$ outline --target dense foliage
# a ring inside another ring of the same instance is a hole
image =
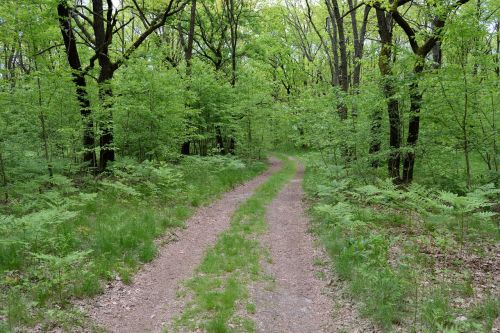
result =
[[[435,331],[454,326],[463,331],[487,329],[498,312],[498,287],[490,288],[488,297],[477,297],[478,282],[466,275],[444,274],[438,285],[458,281],[471,286],[468,297],[485,301],[473,306],[488,308],[478,319],[457,325],[450,316],[461,316],[448,309],[454,294],[442,286],[437,297],[417,296],[430,268],[418,259],[426,250],[443,252],[446,268],[451,261],[464,262],[473,254],[483,258],[498,255],[499,164],[498,141],[500,78],[500,2],[496,0],[369,0],[287,0],[283,1],[231,0],[6,0],[0,1],[0,318],[0,329],[73,321],[64,309],[69,298],[98,294],[102,280],[119,276],[126,281],[139,264],[155,257],[155,238],[187,217],[190,208],[262,170],[262,164],[253,162],[273,150],[310,150],[308,190],[317,205],[314,211],[339,276],[352,282],[353,290],[375,320],[388,330],[413,310],[415,327]],[[400,249],[408,259],[398,267],[389,251]],[[387,286],[393,288],[390,296],[377,294]],[[417,280],[415,293],[407,288]],[[438,310],[426,301],[442,304]]]
[[[319,156],[308,155],[309,161],[305,187],[314,203],[312,211],[315,221],[315,229],[333,260],[335,271],[339,278],[349,282],[349,290],[362,303],[361,312],[375,320],[384,330],[436,332],[491,332],[500,308],[497,289],[498,279],[496,258],[498,234],[498,223],[494,223],[491,210],[492,202],[498,198],[499,191],[490,185],[481,187],[463,196],[415,184],[403,190],[394,186],[392,182],[374,178],[348,177],[345,169],[324,164]]]

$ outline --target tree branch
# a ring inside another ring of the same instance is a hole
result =
[[[157,17],[147,29],[139,37],[124,53],[122,57],[118,61],[113,64],[113,70],[115,70],[123,64],[125,60],[129,59],[133,52],[145,41],[147,37],[153,33],[159,28],[163,26],[168,18],[169,17],[174,15],[182,10],[187,4],[190,0],[184,0],[179,6],[174,9],[172,9],[175,0],[170,0],[169,3],[161,16]]]

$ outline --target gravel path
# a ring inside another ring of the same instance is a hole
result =
[[[109,286],[105,293],[84,306],[89,314],[97,323],[108,331],[124,333],[129,332],[137,333],[142,332],[161,332],[164,324],[181,311],[184,301],[175,297],[180,282],[192,276],[195,269],[199,264],[206,249],[215,243],[219,234],[229,226],[231,218],[238,205],[248,198],[258,186],[281,167],[281,163],[275,159],[271,159],[271,166],[268,171],[225,195],[212,205],[199,209],[186,223],[187,228],[177,232],[178,240],[167,244],[160,249],[158,257],[152,262],[144,266],[134,278],[134,282],[130,285],[125,285],[118,281]]]
[[[303,201],[304,194],[301,185],[304,167],[300,166],[296,176],[283,190],[268,207],[267,220],[269,227],[268,233],[262,237],[261,241],[263,245],[269,248],[271,261],[264,263],[264,273],[272,277],[274,282],[269,286],[259,283],[251,288],[251,294],[256,306],[256,312],[252,319],[255,320],[257,332],[276,333],[332,332],[332,301],[323,291],[326,287],[326,283],[315,277],[315,268],[313,263],[317,255],[313,242],[313,238],[308,232],[308,221],[305,215]]]
[[[349,306],[349,302],[342,301],[339,309],[338,300],[343,299],[340,294],[341,290],[336,288],[332,288],[332,281],[329,277],[330,268],[326,266],[314,266],[315,259],[325,263],[326,257],[321,248],[314,246],[314,237],[308,232],[309,222],[306,216],[303,200],[304,196],[301,184],[304,170],[299,164],[299,169],[295,178],[283,190],[268,207],[267,213],[268,233],[261,238],[262,244],[269,249],[270,261],[263,263],[265,274],[269,276],[270,280],[266,282],[260,282],[250,287],[250,294],[256,306],[256,311],[252,318],[255,322],[257,332],[268,333],[298,333],[373,332],[372,328],[359,318],[356,310]]]

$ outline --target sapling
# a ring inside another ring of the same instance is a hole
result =
[[[51,276],[47,276],[48,280],[55,285],[57,291],[59,302],[63,302],[63,287],[65,280],[64,275],[69,269],[73,265],[81,263],[92,251],[76,251],[62,257],[40,253],[31,253],[34,257],[48,264],[48,274],[55,273],[55,279]]]

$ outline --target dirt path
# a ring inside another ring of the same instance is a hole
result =
[[[199,209],[186,223],[187,228],[177,233],[178,241],[168,243],[160,249],[158,257],[152,262],[144,266],[134,278],[134,282],[130,285],[125,285],[118,281],[108,288],[104,294],[95,299],[86,306],[86,310],[96,323],[111,332],[118,332],[122,333],[131,332],[135,333],[144,332],[161,332],[164,324],[181,310],[184,302],[175,296],[180,282],[192,276],[194,270],[199,264],[206,249],[215,243],[219,234],[229,226],[231,217],[239,204],[248,198],[258,186],[266,180],[270,174],[278,170],[282,164],[277,160],[273,158],[270,169],[263,174],[230,192],[212,205]]]
[[[355,312],[340,313],[334,303],[335,292],[328,286],[328,279],[321,279],[317,276],[322,267],[313,266],[315,259],[324,257],[322,250],[314,246],[314,238],[308,231],[309,223],[305,214],[303,201],[304,195],[301,185],[304,168],[300,166],[295,179],[291,181],[275,199],[268,208],[267,219],[269,230],[261,239],[263,245],[269,248],[271,261],[263,263],[265,274],[270,276],[272,282],[262,282],[250,287],[250,293],[256,306],[256,313],[251,317],[255,322],[257,332],[268,333],[282,333],[357,332],[370,332],[370,330],[357,330],[363,327],[357,320]],[[329,267],[323,267],[324,271],[329,271]]]

